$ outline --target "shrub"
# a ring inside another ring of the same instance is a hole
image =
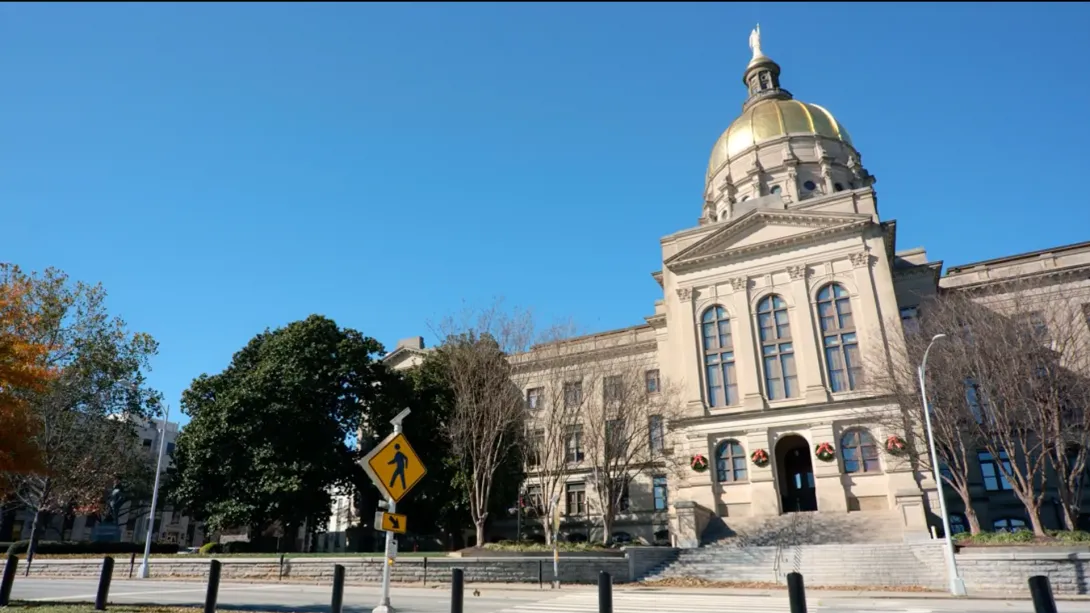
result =
[[[144,549],[143,544],[127,542],[70,542],[40,541],[36,550],[36,554],[71,555],[123,554],[142,553]],[[151,552],[157,554],[176,554],[178,550],[178,544],[152,543]],[[16,555],[25,554],[29,547],[29,540],[13,542],[7,549],[7,555]]]
[[[223,547],[218,543],[214,542],[206,543],[200,547],[199,552],[201,555],[205,555],[218,554],[223,553]]]
[[[1025,529],[1020,529],[1014,531],[982,532],[976,535],[972,535],[967,532],[954,535],[954,540],[960,545],[1017,545],[1021,544],[1048,545],[1071,545],[1076,544],[1085,545],[1090,544],[1090,533],[1082,531],[1067,531],[1053,530],[1047,531],[1048,537],[1040,539],[1035,536],[1032,531]]]
[[[254,544],[246,541],[234,541],[232,542],[224,543],[222,546],[222,553],[228,554],[251,553],[257,549]]]
[[[500,551],[545,552],[552,551],[553,547],[543,543],[527,542],[525,541],[520,543],[508,540],[495,543],[486,543],[483,548],[487,550]],[[598,542],[593,543],[583,542],[579,542],[575,543],[562,541],[558,543],[557,549],[562,552],[575,552],[598,551],[609,549]]]

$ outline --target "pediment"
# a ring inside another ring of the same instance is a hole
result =
[[[871,215],[854,213],[836,213],[813,211],[754,210],[738,218],[674,255],[665,262],[665,266],[672,270],[698,264],[705,264],[731,257],[808,241],[837,234],[861,229],[873,223]]]

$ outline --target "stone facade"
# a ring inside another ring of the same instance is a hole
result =
[[[390,580],[401,583],[449,583],[453,568],[462,568],[467,582],[498,583],[548,583],[554,579],[551,556],[486,558],[418,557],[398,559],[392,567]],[[384,558],[287,558],[282,567],[278,557],[263,558],[221,558],[221,577],[223,581],[275,581],[332,582],[334,564],[344,565],[348,583],[381,583]],[[561,583],[596,583],[599,571],[607,571],[617,583],[632,582],[676,556],[676,550],[665,548],[631,548],[622,556],[594,556],[562,557],[558,568]],[[101,570],[102,560],[46,559],[37,559],[31,567],[30,577],[81,578],[99,577]],[[209,574],[209,559],[173,557],[151,559],[152,576],[162,579],[205,580]],[[128,579],[131,569],[127,560],[118,560],[114,570],[114,580]]]

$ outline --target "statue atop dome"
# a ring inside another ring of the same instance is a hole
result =
[[[749,46],[753,52],[753,58],[754,60],[764,55],[761,49],[760,32],[759,22],[751,33],[749,39]]]

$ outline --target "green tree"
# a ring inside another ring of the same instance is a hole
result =
[[[183,394],[182,409],[192,419],[176,440],[169,498],[216,531],[234,526],[262,530],[275,523],[290,529],[299,525],[320,526],[328,519],[334,488],[357,489],[365,483],[356,442],[365,408],[386,414],[404,408],[406,387],[375,358],[383,349],[380,343],[353,330],[339,328],[333,320],[316,315],[255,336],[220,374],[199,376]]]
[[[34,425],[29,429],[28,440],[38,454],[38,466],[31,472],[10,472],[0,475],[18,500],[33,512],[28,563],[33,560],[42,519],[57,512],[98,513],[103,511],[106,494],[118,480],[138,475],[143,458],[136,443],[136,425],[161,411],[159,394],[147,386],[144,375],[151,357],[157,353],[157,343],[147,334],[129,332],[124,321],[107,313],[103,286],[70,281],[66,274],[53,268],[30,276],[11,266],[0,266],[0,276],[7,282],[26,282],[31,289],[27,296],[32,324],[28,332],[29,342],[45,347],[41,364],[55,375],[46,386],[23,395]]]

